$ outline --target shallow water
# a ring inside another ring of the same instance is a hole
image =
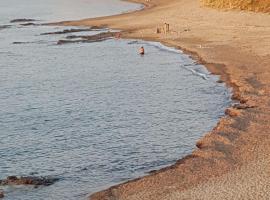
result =
[[[52,186],[35,189],[30,187],[5,187],[6,199],[15,200],[45,199],[62,200],[85,199],[88,194],[120,182],[143,175],[149,171],[169,165],[192,151],[197,140],[205,133],[213,128],[230,102],[229,98],[230,94],[223,84],[216,83],[218,77],[210,75],[204,67],[196,64],[187,56],[179,52],[156,43],[128,40],[109,40],[98,43],[80,43],[57,46],[56,42],[65,36],[40,36],[41,33],[65,29],[61,27],[25,27],[15,24],[8,28],[0,29],[0,173],[0,179],[10,175],[20,175],[55,176],[61,179]],[[28,1],[18,4],[18,0],[5,0],[0,2],[0,25],[8,25],[10,20],[18,18],[32,18],[44,21],[67,19],[74,19],[114,14],[142,7],[114,0],[101,1],[85,0],[72,1],[68,0],[50,0]],[[146,56],[138,56],[137,51],[142,44],[146,50]],[[13,42],[26,42],[22,44],[13,44]],[[88,33],[75,33],[79,35]],[[15,8],[16,2],[19,6]]]

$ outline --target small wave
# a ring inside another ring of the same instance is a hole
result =
[[[149,45],[150,43],[150,45],[155,47],[160,50],[163,51],[174,53],[178,53],[176,54],[182,53],[182,51],[173,47],[168,47],[158,42],[148,42]]]
[[[202,78],[205,80],[207,80],[208,79],[207,74],[205,74],[201,72],[197,71],[199,70],[193,69],[190,67],[195,65],[189,64],[185,64],[180,66],[184,67],[183,68],[189,71],[193,74]]]

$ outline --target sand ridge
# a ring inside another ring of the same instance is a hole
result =
[[[148,1],[136,0],[136,2],[147,3],[146,9],[131,13],[105,17],[59,23],[63,25],[86,26],[105,26],[122,30],[123,37],[157,41],[183,50],[208,67],[211,72],[221,75],[221,79],[234,89],[233,98],[238,100],[240,104],[233,107],[226,111],[227,115],[223,117],[214,129],[197,142],[197,149],[190,155],[180,160],[174,165],[160,170],[149,175],[108,189],[91,195],[92,200],[162,200],[169,199],[173,200],[180,199],[267,199],[270,193],[268,186],[270,179],[269,173],[270,137],[269,133],[270,125],[270,15],[266,14],[241,11],[220,11],[201,6],[198,0],[152,0]],[[162,33],[157,34],[156,29],[163,26],[165,22],[170,24],[171,31],[167,34]]]

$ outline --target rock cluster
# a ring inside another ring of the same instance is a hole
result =
[[[48,186],[53,184],[60,179],[56,178],[48,177],[40,177],[28,176],[24,177],[10,176],[3,180],[0,180],[0,185],[4,186],[5,185],[26,185],[43,186]]]

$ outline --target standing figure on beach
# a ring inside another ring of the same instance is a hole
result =
[[[139,50],[140,55],[144,55],[145,51],[144,52],[144,47],[142,46]]]

